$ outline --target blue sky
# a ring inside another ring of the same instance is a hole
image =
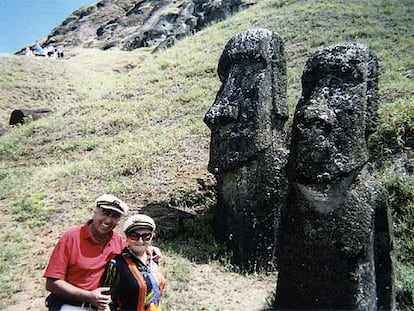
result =
[[[97,2],[97,0],[0,0],[0,53],[13,53],[34,42],[47,36],[53,29],[61,24],[67,16],[79,8]]]

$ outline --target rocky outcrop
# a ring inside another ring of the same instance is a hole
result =
[[[14,125],[23,124],[27,122],[25,121],[32,119],[32,120],[36,120],[48,115],[52,112],[50,109],[46,108],[40,108],[36,109],[16,109],[12,111],[9,122],[9,125]]]
[[[61,25],[54,29],[44,42],[40,42],[43,46],[60,44],[69,47],[99,48],[104,50],[117,47],[123,50],[132,50],[143,47],[153,47],[158,50],[172,46],[178,40],[202,28],[211,23],[222,20],[240,10],[259,1],[245,0],[185,0],[181,1],[165,0],[103,0],[73,12]]]

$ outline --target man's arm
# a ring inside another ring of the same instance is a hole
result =
[[[62,298],[67,300],[71,300],[88,303],[92,304],[100,308],[104,308],[110,301],[110,295],[102,294],[110,289],[109,287],[100,287],[92,291],[85,290],[77,287],[61,279],[47,278],[46,283],[46,289],[51,292]]]

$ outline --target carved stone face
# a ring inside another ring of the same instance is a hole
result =
[[[350,46],[337,46],[333,49],[327,49],[323,50],[310,59],[306,66],[302,79],[303,89],[303,94],[294,115],[291,161],[291,167],[297,180],[316,182],[325,182],[335,179],[360,167],[368,160],[368,153],[366,133],[367,123],[367,73],[366,50],[359,46],[352,45]]]
[[[259,152],[268,147],[272,142],[275,130],[281,130],[287,115],[287,110],[285,102],[285,66],[283,57],[282,44],[277,37],[267,30],[260,29],[242,33],[232,38],[227,45],[220,59],[218,71],[222,84],[214,103],[206,114],[204,120],[211,130],[211,141],[209,171],[215,174],[241,165],[245,162],[255,158]],[[275,109],[274,103],[277,99],[280,107]],[[279,85],[273,85],[279,77]],[[279,70],[276,74],[275,67]]]

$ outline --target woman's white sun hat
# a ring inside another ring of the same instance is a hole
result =
[[[141,228],[149,229],[152,231],[154,231],[156,227],[154,220],[150,217],[146,215],[142,214],[137,214],[128,218],[125,222],[123,226],[123,230],[125,233],[138,229],[143,229]]]

